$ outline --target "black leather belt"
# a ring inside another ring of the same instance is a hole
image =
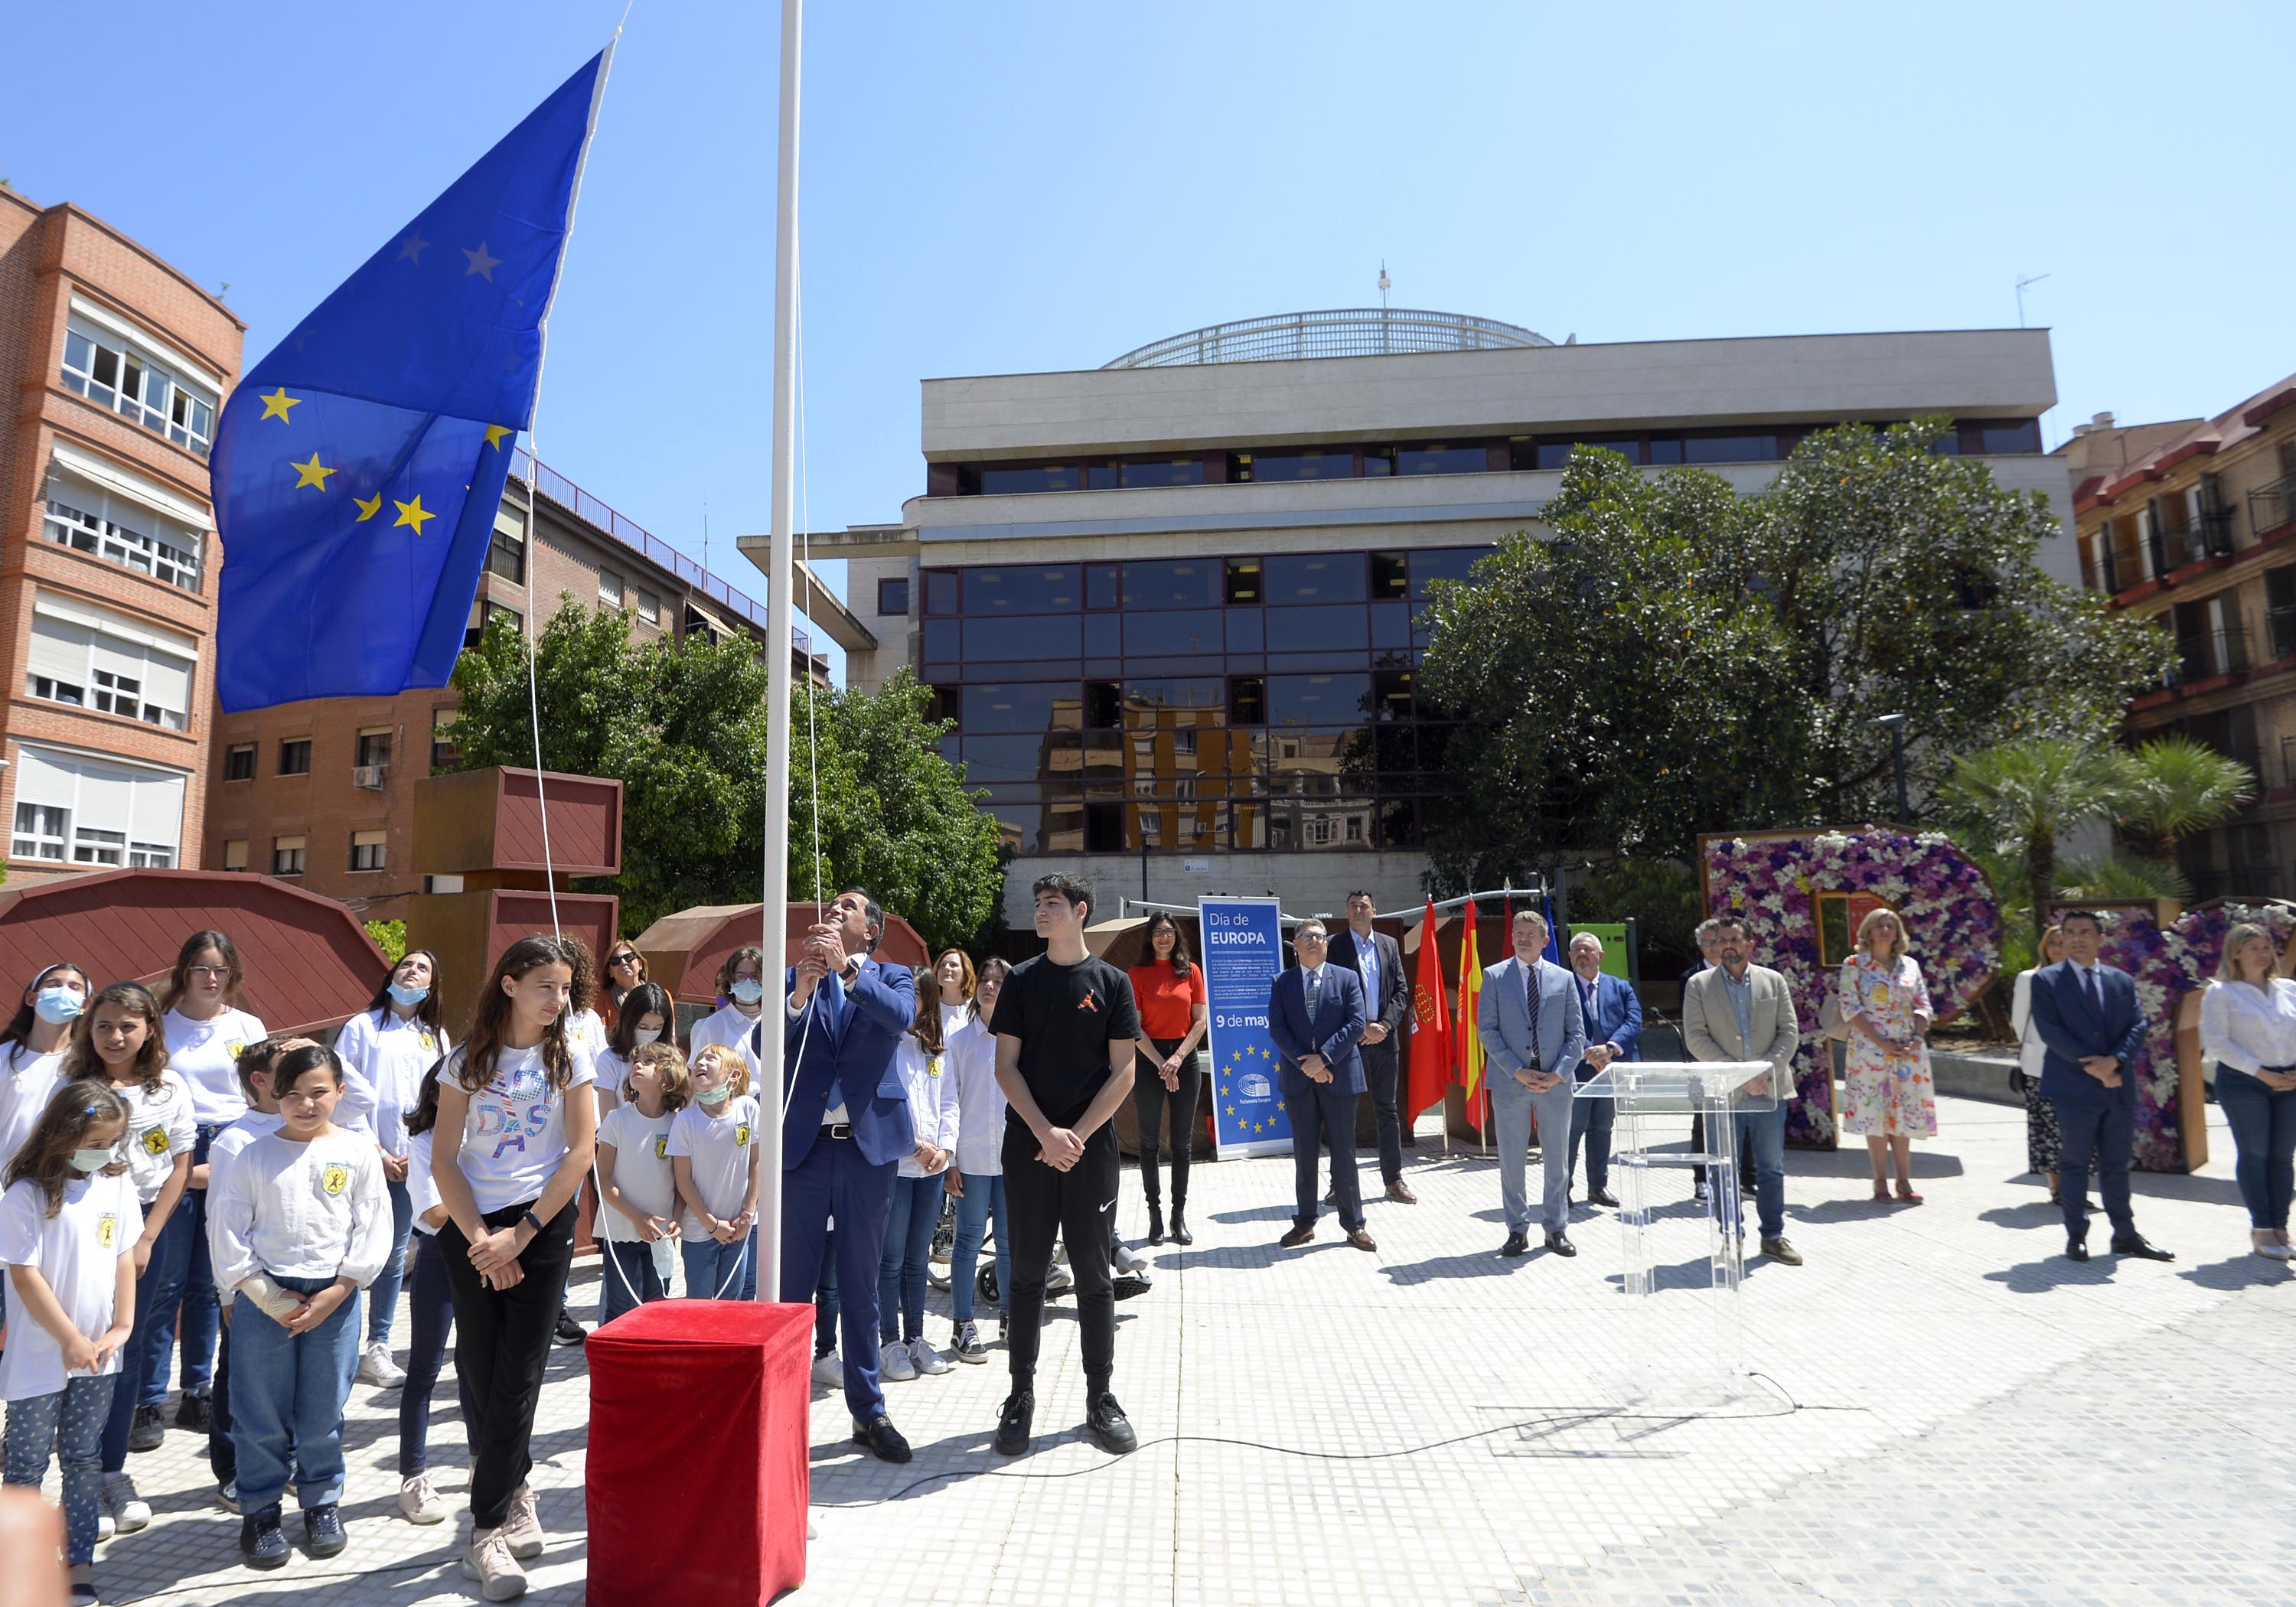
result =
[[[854,1136],[850,1122],[824,1123],[821,1129],[823,1136],[834,1139],[849,1140]]]

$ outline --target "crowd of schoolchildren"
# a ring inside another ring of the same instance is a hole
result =
[[[626,942],[610,950],[603,973],[578,939],[533,936],[504,951],[450,1043],[434,955],[411,949],[332,1043],[272,1036],[237,1004],[245,975],[227,934],[193,933],[157,991],[61,961],[32,977],[0,1039],[0,1400],[5,1401],[5,1483],[36,1488],[59,1464],[72,1602],[96,1603],[96,1545],[149,1525],[127,1457],[162,1444],[169,1374],[181,1363],[177,1427],[205,1434],[220,1505],[241,1516],[240,1551],[250,1567],[283,1567],[293,1552],[283,1509],[291,1486],[306,1554],[325,1559],[345,1550],[343,1413],[355,1381],[399,1390],[398,1514],[419,1525],[449,1517],[427,1465],[430,1400],[451,1340],[471,1469],[463,1571],[489,1601],[515,1598],[546,1542],[528,1476],[531,1430],[551,1346],[583,1336],[564,1306],[580,1192],[594,1176],[603,1323],[666,1294],[756,1298],[760,1021],[767,995],[758,948],[738,949],[717,976],[722,1004],[676,1048],[675,1004]],[[898,1380],[949,1369],[922,1330],[932,1235],[953,1197],[952,1354],[964,1363],[988,1359],[973,1316],[977,1264],[993,1219],[996,1288],[1010,1288],[998,1146],[1005,1121],[987,1018],[1008,967],[952,951],[917,978],[915,1018],[896,1061],[920,1141],[895,1190],[879,1278],[882,1373]],[[837,1291],[824,1272],[815,1377],[839,1377]],[[391,1336],[402,1291],[408,1305],[406,1365],[395,1363]]]

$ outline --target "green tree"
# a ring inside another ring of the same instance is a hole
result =
[[[545,625],[536,644],[535,701],[539,705],[545,767],[622,780],[625,791],[622,877],[585,885],[620,894],[625,930],[635,934],[665,914],[696,905],[753,901],[760,881],[767,774],[767,667],[746,640],[631,643],[623,613],[568,603]],[[861,884],[936,945],[967,942],[992,915],[1002,884],[996,832],[935,745],[948,727],[925,719],[926,693],[904,674],[876,694],[793,688],[789,881],[792,899],[826,898],[844,885]],[[452,732],[463,768],[535,764],[526,644],[516,631],[497,621],[458,662],[453,681],[462,701]]]
[[[2135,793],[2122,818],[2123,827],[2154,857],[2173,862],[2180,838],[2221,823],[2253,799],[2256,778],[2247,764],[2221,755],[2189,736],[2173,735],[2144,742],[2133,751]]]
[[[2136,795],[2136,774],[2128,753],[2118,749],[2055,736],[2001,744],[1964,757],[1957,762],[1939,797],[1945,809],[1989,840],[1995,851],[2021,859],[2036,942],[2047,903],[2035,890],[2056,889],[2057,843],[2062,836],[2081,824],[2116,817]]]

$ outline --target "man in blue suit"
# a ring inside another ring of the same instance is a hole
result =
[[[2040,1091],[2056,1111],[2062,1144],[2059,1169],[2069,1259],[2087,1261],[2087,1184],[2094,1164],[2099,1191],[2112,1226],[2112,1253],[2166,1261],[2175,1258],[2144,1240],[2134,1225],[2128,1178],[2136,1105],[2135,1062],[2148,1029],[2129,973],[2098,961],[2103,935],[2101,918],[2092,911],[2076,910],[2061,914],[2059,923],[2069,957],[2038,971],[2031,991],[2031,1024],[2046,1048]]]
[[[831,1218],[841,1308],[844,1390],[854,1425],[853,1439],[888,1462],[906,1463],[913,1453],[887,1414],[877,1366],[879,1269],[897,1164],[917,1148],[906,1094],[893,1068],[896,1048],[915,1016],[915,983],[908,969],[871,958],[884,925],[882,909],[866,893],[856,888],[841,892],[805,940],[797,963],[786,972],[781,1300],[809,1303],[815,1297]]]
[[[1365,1226],[1356,1157],[1356,1106],[1366,1086],[1358,1045],[1368,1021],[1362,984],[1354,970],[1329,963],[1324,922],[1311,919],[1294,930],[1295,967],[1281,972],[1271,987],[1268,1029],[1281,1058],[1278,1086],[1292,1127],[1297,1204],[1293,1226],[1278,1242],[1288,1249],[1312,1242],[1318,1207],[1317,1175],[1319,1151],[1327,1141],[1332,1153],[1332,1185],[1341,1226],[1350,1245],[1367,1252],[1377,1249]]]
[[[1568,954],[1588,1040],[1585,1057],[1576,1069],[1575,1082],[1586,1083],[1615,1062],[1638,1060],[1643,1016],[1636,991],[1623,979],[1601,972],[1604,947],[1598,934],[1581,931],[1572,938]],[[1591,1204],[1615,1208],[1619,1202],[1606,1189],[1616,1103],[1608,1098],[1573,1099],[1570,1131],[1570,1175],[1575,1175],[1582,1138],[1587,1144],[1587,1177]]]
[[[1503,1201],[1508,1234],[1500,1254],[1520,1256],[1528,1249],[1527,1152],[1534,1115],[1543,1136],[1544,1193],[1542,1220],[1546,1248],[1564,1257],[1577,1254],[1565,1232],[1571,1166],[1567,1136],[1572,1126],[1574,1070],[1586,1057],[1587,1040],[1579,994],[1569,972],[1543,959],[1549,930],[1540,911],[1516,911],[1511,933],[1515,956],[1485,970],[1476,1028],[1489,1065],[1487,1077],[1502,1168]]]

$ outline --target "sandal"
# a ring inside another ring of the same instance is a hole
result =
[[[1877,1180],[1873,1185],[1874,1189],[1873,1199],[1877,1201],[1888,1202],[1891,1197],[1887,1184]]]
[[[1897,1197],[1906,1202],[1918,1205],[1923,1202],[1923,1197],[1913,1189],[1909,1181],[1899,1181],[1897,1185]]]

